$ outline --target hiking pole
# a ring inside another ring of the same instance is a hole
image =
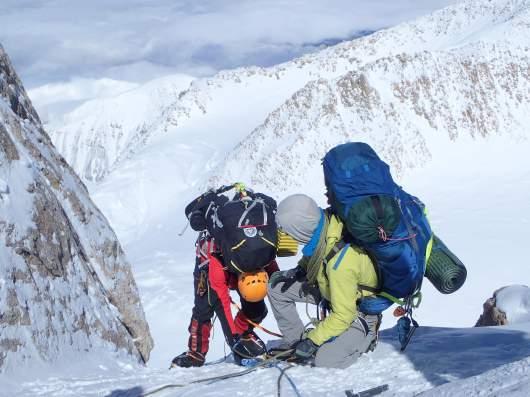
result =
[[[384,384],[384,385],[379,386],[359,392],[360,393],[354,393],[353,390],[345,390],[345,393],[347,397],[370,397],[378,395],[384,392],[389,390],[389,386],[388,384]]]
[[[179,234],[178,232],[178,237],[184,236],[183,235],[187,229],[190,223],[189,220],[185,223],[187,224],[185,226]]]

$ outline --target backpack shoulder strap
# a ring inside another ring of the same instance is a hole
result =
[[[346,244],[343,240],[339,240],[332,248],[328,254],[324,259],[324,263],[327,267],[328,262],[336,255],[339,253]]]
[[[362,291],[365,291],[370,292],[377,295],[381,293],[382,291],[382,287],[383,283],[382,276],[379,266],[376,259],[374,255],[373,255],[367,250],[363,250],[363,251],[368,257],[373,265],[375,273],[376,273],[378,282],[377,287],[372,287],[360,284],[358,285],[358,289]]]

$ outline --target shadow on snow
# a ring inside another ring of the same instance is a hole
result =
[[[139,397],[144,393],[144,389],[140,386],[136,386],[129,389],[120,389],[112,391],[111,393],[106,395],[105,397]]]
[[[508,363],[518,361],[530,356],[530,335],[525,332],[505,327],[486,327],[462,329],[448,328],[419,327],[407,348],[403,354],[414,366],[434,387],[455,380],[474,376]],[[392,328],[381,332],[381,340],[399,351],[396,328]]]

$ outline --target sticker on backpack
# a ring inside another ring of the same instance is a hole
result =
[[[243,228],[244,233],[246,237],[252,238],[256,236],[257,234],[257,228],[253,226],[251,227],[247,227]]]

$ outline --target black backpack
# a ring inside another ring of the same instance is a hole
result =
[[[212,214],[213,208],[220,206],[227,202],[228,198],[220,194],[223,192],[222,188],[215,190],[210,190],[199,196],[188,204],[185,209],[185,214],[193,230],[198,231],[203,231],[208,229],[207,214]]]
[[[205,193],[188,206],[185,212],[192,223],[193,214],[205,222],[197,221],[198,230],[207,229],[220,248],[223,258],[223,263],[232,271],[236,273],[257,271],[270,263],[276,257],[277,233],[277,227],[275,217],[277,205],[275,200],[266,195],[246,190],[239,190],[231,201],[221,194],[229,190],[234,186],[229,186]]]

